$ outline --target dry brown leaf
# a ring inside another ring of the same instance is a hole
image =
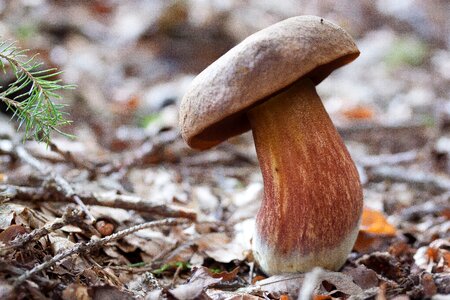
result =
[[[55,255],[73,247],[76,244],[71,241],[68,238],[59,236],[54,233],[52,233],[48,235],[49,242],[50,241],[53,254]]]
[[[362,215],[362,219],[358,236],[353,249],[360,253],[367,253],[373,251],[373,250],[382,248],[382,245],[386,243],[386,238],[393,237],[396,233],[396,228],[389,224],[383,214],[377,211],[366,208],[364,208]]]
[[[450,268],[450,252],[447,252],[443,254],[444,261],[446,266],[449,268]]]
[[[408,273],[402,267],[401,263],[393,256],[386,252],[375,252],[373,253],[364,255],[355,262],[355,263],[364,265],[368,268],[374,270],[378,274],[392,280],[398,280],[396,279],[407,277]]]
[[[390,236],[395,236],[397,230],[392,225],[388,223],[384,215],[380,212],[366,208],[365,207],[362,214],[362,218],[360,227],[360,231],[372,234]]]
[[[429,298],[436,294],[437,292],[437,288],[432,275],[428,273],[424,273],[421,278],[421,285],[422,283],[424,293],[427,298]]]
[[[255,276],[252,280],[252,284],[254,284],[254,285],[259,281],[266,279],[267,277],[259,275]]]
[[[313,300],[331,300],[332,298],[331,296],[327,295],[314,295],[313,298]]]
[[[343,114],[346,118],[353,120],[369,120],[373,118],[375,114],[374,110],[372,108],[368,107],[359,106],[344,111]]]
[[[86,286],[79,284],[69,284],[64,290],[62,294],[62,299],[65,300],[92,300],[88,293],[88,289]]]
[[[24,206],[18,204],[10,203],[2,203],[4,204],[0,204],[0,229],[5,229],[9,227],[16,214],[20,214],[25,208]]]
[[[354,282],[363,289],[367,289],[378,286],[378,281],[379,283],[378,277],[375,271],[369,269],[363,265],[360,265],[355,268],[345,270],[342,272],[352,277]]]
[[[175,242],[171,238],[164,235],[160,231],[146,230],[141,231],[124,237],[123,240],[130,245],[140,249],[145,256],[146,260],[150,260],[152,259],[173,246]],[[120,248],[123,250],[123,243]]]
[[[230,238],[226,233],[220,232],[222,233],[212,233],[204,235],[197,240],[196,243],[198,246],[198,251],[203,252],[209,257],[219,262],[228,263],[234,260],[244,260],[246,256],[245,250],[250,249],[246,245],[242,243],[236,238]]]
[[[0,241],[6,244],[7,244],[14,240],[16,237],[24,234],[28,232],[27,231],[22,225],[12,225],[10,226],[0,233]]]
[[[111,300],[132,300],[136,298],[131,295],[131,294],[125,292],[118,289],[117,287],[108,285],[103,285],[105,286],[97,286],[89,287],[89,294],[92,298],[92,300],[102,300],[106,299]]]
[[[223,282],[224,281],[231,281],[235,279],[238,273],[240,268],[238,267],[236,267],[236,268],[229,272],[225,271],[223,271],[219,273],[213,273],[209,272],[212,277],[215,278],[221,278]]]
[[[14,223],[24,225],[32,229],[35,229],[43,227],[48,221],[49,223],[49,218],[46,214],[45,216],[44,214],[29,208],[24,208],[20,213],[16,213],[14,217]]]

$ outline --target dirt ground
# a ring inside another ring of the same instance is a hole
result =
[[[174,0],[95,0],[91,1],[45,0],[0,1],[0,36],[36,53],[46,66],[62,70],[61,79],[77,87],[62,94],[72,124],[63,130],[77,137],[72,140],[55,133],[50,146],[31,141],[22,142],[22,134],[4,105],[0,107],[0,299],[406,299],[450,299],[450,2],[409,0],[344,1]],[[364,190],[364,214],[357,241],[345,264],[337,273],[317,268],[308,273],[266,276],[255,263],[250,249],[255,216],[262,200],[263,184],[251,133],[245,133],[209,150],[200,152],[190,149],[179,135],[178,108],[182,97],[197,74],[248,35],[286,18],[298,15],[318,15],[343,27],[355,40],[362,54],[354,62],[333,73],[316,88],[356,164]],[[0,77],[1,86],[7,85],[12,78],[6,74]]]

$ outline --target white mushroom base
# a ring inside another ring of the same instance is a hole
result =
[[[312,270],[315,267],[321,267],[330,270],[338,270],[345,262],[353,247],[359,231],[359,226],[358,226],[343,238],[341,244],[333,248],[325,249],[315,253],[311,253],[304,255],[300,252],[293,253],[292,255],[286,257],[281,255],[275,251],[273,245],[269,245],[262,243],[257,234],[254,235],[252,243],[253,253],[255,259],[259,266],[266,274],[270,275],[282,273],[305,272]]]

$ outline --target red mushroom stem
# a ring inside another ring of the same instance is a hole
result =
[[[269,274],[287,272],[308,271],[317,265],[334,271],[343,265],[355,241],[362,209],[362,191],[357,170],[341,138],[326,112],[311,80],[307,78],[298,81],[282,92],[247,112],[250,121],[264,182],[264,198],[256,219],[256,229],[253,241],[253,247],[255,258],[263,270]]]

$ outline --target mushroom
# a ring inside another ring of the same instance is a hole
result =
[[[324,108],[314,87],[334,70],[354,60],[360,54],[350,35],[335,24],[315,16],[298,16],[281,21],[250,36],[226,53],[197,76],[184,96],[180,108],[181,135],[190,147],[202,150],[212,147],[231,137],[251,129],[264,182],[264,196],[256,220],[252,246],[255,259],[263,271],[268,274],[287,272],[305,272],[316,266],[336,270],[343,265],[356,239],[362,208],[362,191],[357,170],[342,140]]]

